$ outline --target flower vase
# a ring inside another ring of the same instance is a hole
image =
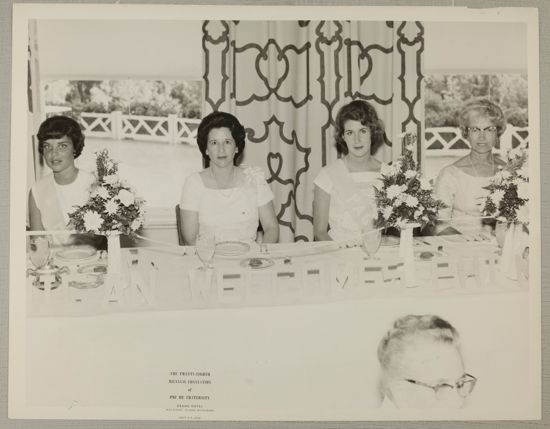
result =
[[[403,280],[406,287],[411,288],[417,286],[416,281],[416,274],[414,256],[413,229],[421,225],[417,223],[407,223],[400,227],[400,255],[404,261],[404,276]]]
[[[111,301],[119,301],[122,296],[122,288],[123,290],[121,271],[121,256],[120,233],[116,232],[107,233],[107,242],[108,262],[106,279],[105,283],[107,292],[108,300]]]
[[[502,249],[503,248],[506,235],[508,228],[508,224],[503,222],[497,222],[496,224],[494,234],[495,232],[495,238],[499,247]]]
[[[501,246],[501,254],[499,262],[499,270],[508,278],[514,280],[518,280],[518,273],[516,259],[523,256],[524,249],[529,246],[529,237],[527,232],[521,224],[512,223],[507,225],[506,231],[504,237],[503,243]]]

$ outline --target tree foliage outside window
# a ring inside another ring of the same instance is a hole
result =
[[[455,74],[437,75],[426,75],[425,82],[425,128],[435,127],[458,126],[458,113],[463,103],[471,98],[486,97],[498,104],[503,110],[509,124],[519,127],[528,127],[528,91],[526,75],[518,74]]]
[[[77,115],[82,112],[107,113],[118,111],[132,115],[165,117],[171,114],[175,114],[181,117],[192,118],[201,118],[201,97],[202,85],[200,81],[164,81],[142,80],[76,81],[56,80],[46,82],[44,86],[44,96],[46,106],[64,106],[70,108],[73,114]]]

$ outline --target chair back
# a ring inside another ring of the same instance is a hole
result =
[[[180,205],[178,203],[175,207],[176,223],[177,228],[178,240],[179,245],[183,245],[185,244],[183,234],[183,229],[181,217]]]

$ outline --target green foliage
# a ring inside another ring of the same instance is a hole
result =
[[[525,225],[529,225],[529,212],[527,204],[529,200],[528,155],[526,148],[521,146],[511,150],[507,154],[507,163],[495,176],[491,181],[490,185],[485,188],[489,191],[484,203],[483,212],[486,215],[495,217],[498,221],[509,223],[520,223]]]
[[[499,105],[502,109],[509,123],[515,126],[522,127],[528,127],[528,114],[527,109],[528,105],[527,82],[526,76],[509,74],[491,75],[469,74],[471,75],[430,75],[425,77],[425,109],[426,127],[458,126],[458,113],[465,101],[478,97],[487,97]]]
[[[109,113],[113,111],[121,111],[126,114],[145,116],[165,117],[171,114],[189,118],[200,118],[201,112],[202,82],[198,81],[161,81],[139,80],[126,80],[122,81],[49,81],[45,83],[44,90],[45,105],[60,105],[61,101],[77,115],[82,112],[103,113]]]

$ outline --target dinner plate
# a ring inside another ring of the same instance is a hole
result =
[[[223,241],[225,242],[220,242],[216,244],[215,249],[215,254],[219,256],[226,256],[228,257],[241,256],[245,254],[250,250],[250,246],[248,243],[237,241]]]
[[[463,235],[459,235],[457,234],[455,235],[442,235],[438,237],[442,239],[442,240],[451,243],[466,243],[468,240]]]
[[[261,258],[248,258],[241,261],[240,265],[245,268],[258,269],[263,269],[268,268],[274,265],[274,263],[273,259]]]
[[[91,246],[87,245],[78,245],[76,246],[71,246],[63,249],[57,252],[56,257],[60,262],[67,264],[79,264],[90,261],[97,257],[97,250]]]

